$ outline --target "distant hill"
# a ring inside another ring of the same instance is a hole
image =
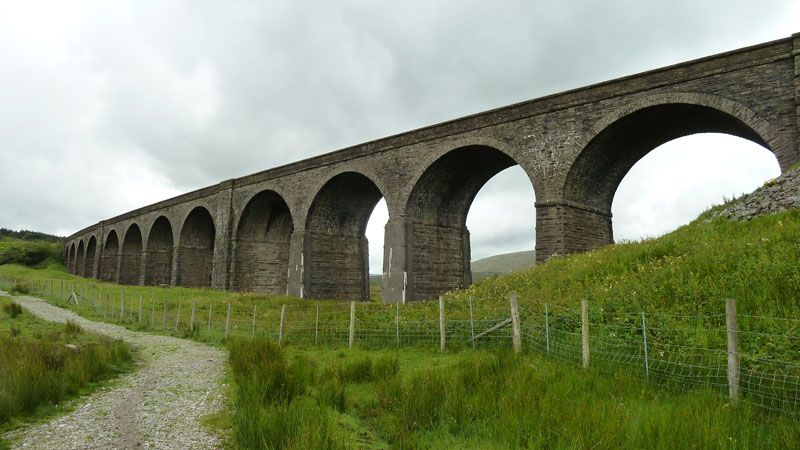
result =
[[[0,228],[0,239],[5,238],[11,238],[26,241],[42,241],[50,243],[55,243],[61,240],[62,237],[34,231],[24,230],[16,231],[4,228]]]
[[[473,282],[479,280],[493,276],[518,272],[534,265],[535,259],[535,251],[531,250],[498,255],[496,255],[471,262]],[[370,285],[379,286],[383,283],[381,274],[370,274]]]
[[[517,272],[534,265],[535,261],[535,251],[531,250],[492,256],[475,261],[471,263],[473,277],[473,281],[475,281],[492,276]]]

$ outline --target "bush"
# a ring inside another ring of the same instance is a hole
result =
[[[20,315],[23,311],[21,306],[17,302],[13,302],[3,306],[3,311],[9,315],[13,319]]]
[[[29,286],[27,284],[16,282],[11,288],[9,292],[13,295],[19,294],[24,295],[28,295],[30,292]]]

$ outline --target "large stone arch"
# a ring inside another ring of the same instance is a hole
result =
[[[563,236],[565,253],[579,252],[614,242],[610,208],[618,186],[633,165],[658,146],[675,139],[697,133],[722,133],[741,137],[763,146],[774,153],[783,167],[794,158],[769,124],[746,107],[730,100],[711,95],[691,93],[675,93],[646,97],[635,101],[609,114],[596,123],[583,137],[580,151],[566,174],[562,191],[561,217],[564,225]]]
[[[100,273],[100,279],[104,281],[117,282],[118,278],[119,252],[119,239],[116,230],[111,229],[107,234],[103,248],[102,255],[102,261]]]
[[[80,239],[77,249],[76,257],[75,274],[79,276],[84,277],[85,268],[84,270],[85,265],[86,247],[83,239]]]
[[[158,285],[168,285],[171,283],[173,266],[174,242],[173,228],[168,218],[162,215],[158,217],[150,228],[146,246],[144,270],[144,284],[153,286]]]
[[[71,274],[75,274],[76,266],[76,247],[74,242],[72,242],[69,248],[67,263],[67,272]]]
[[[89,239],[86,248],[85,260],[84,265],[84,277],[96,277],[95,272],[95,267],[97,248],[97,239],[93,234]]]
[[[375,206],[383,196],[376,183],[363,173],[346,171],[336,174],[327,180],[314,196],[305,221],[304,260],[303,266],[307,274],[309,292],[303,295],[312,298],[336,298],[369,300],[369,270],[368,243],[365,234],[367,223]]]
[[[187,215],[181,228],[178,250],[178,284],[187,287],[206,287],[211,285],[216,232],[214,221],[208,209],[202,206],[197,206]]]
[[[474,198],[486,182],[500,172],[519,163],[508,152],[488,145],[471,144],[455,148],[442,155],[426,166],[414,183],[406,201],[402,227],[391,232],[404,234],[404,249],[398,249],[404,254],[406,271],[404,275],[403,300],[418,300],[432,298],[451,289],[470,286],[471,282],[470,252],[470,239],[466,224],[467,214]],[[385,267],[383,272],[391,274],[391,268]],[[535,231],[532,223],[531,232]]]
[[[254,195],[247,203],[238,222],[233,249],[233,290],[249,292],[258,292],[273,295],[285,295],[287,290],[291,235],[294,230],[294,224],[290,210],[285,200],[274,190],[264,190]]]
[[[133,223],[128,228],[124,237],[121,250],[119,276],[119,284],[136,285],[140,284],[141,280],[142,257],[143,251],[143,242],[141,230],[137,223]]]

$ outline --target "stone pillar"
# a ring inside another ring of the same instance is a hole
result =
[[[180,250],[179,243],[176,242],[172,249],[173,253],[170,286],[172,287],[176,287],[180,286],[181,281],[179,267],[180,269]]]
[[[597,210],[590,207],[567,201],[556,201],[536,203],[537,224],[536,229],[536,262],[541,263],[554,254],[562,255],[582,252],[613,243],[612,220],[611,213]]]
[[[382,302],[387,303],[404,303],[412,298],[408,283],[408,274],[413,253],[410,249],[413,228],[411,222],[405,219],[390,219],[385,227],[383,269],[382,273],[383,289]]]
[[[800,33],[796,33],[792,35],[794,63],[794,94],[795,102],[796,126],[795,133],[797,141],[797,151],[800,155]]]
[[[231,253],[231,243],[232,239],[231,230],[232,227],[231,222],[233,218],[232,203],[233,190],[235,185],[233,179],[219,183],[220,190],[214,219],[216,228],[215,233],[214,253],[213,257],[211,286],[213,289],[224,290],[230,288]]]
[[[311,237],[309,233],[304,230],[295,230],[290,237],[290,250],[288,274],[288,282],[287,295],[291,297],[296,297],[303,298],[307,297],[310,289],[309,282],[309,275],[305,268],[306,262],[306,255],[309,253]]]
[[[146,268],[149,261],[148,259],[149,255],[145,248],[146,248],[143,244],[143,248],[141,257],[141,261],[139,271],[139,278],[137,284],[141,286],[145,285],[146,272]]]

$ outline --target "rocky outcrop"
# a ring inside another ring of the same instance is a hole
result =
[[[800,167],[796,167],[777,178],[766,182],[763,186],[744,196],[728,207],[712,215],[711,219],[721,216],[737,221],[748,220],[760,216],[775,213],[794,208],[800,208]]]

